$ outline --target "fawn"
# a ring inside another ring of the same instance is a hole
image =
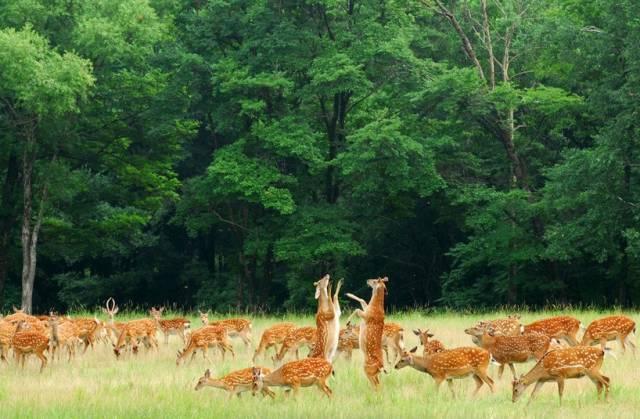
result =
[[[577,346],[568,348],[558,349],[549,352],[526,374],[512,383],[512,401],[516,402],[530,384],[536,383],[529,400],[531,403],[536,393],[545,382],[556,381],[558,386],[559,400],[561,405],[564,388],[564,383],[566,379],[580,378],[587,375],[596,386],[599,400],[603,387],[605,388],[605,399],[608,398],[610,379],[599,372],[604,358],[605,351],[599,348],[584,346]]]
[[[509,366],[515,380],[517,378],[514,363],[523,363],[533,359],[540,360],[549,349],[552,339],[546,335],[538,333],[529,333],[517,336],[499,336],[492,327],[489,327],[481,337],[480,346],[490,352],[493,357],[500,365],[498,374],[498,378],[501,378],[503,373],[505,364]]]
[[[253,386],[253,372],[254,368],[258,368],[261,369],[263,374],[270,374],[271,370],[267,368],[258,366],[258,367],[244,369],[232,372],[221,378],[211,378],[209,369],[206,370],[204,374],[199,380],[195,388],[196,391],[201,389],[206,386],[223,389],[229,392],[229,398],[233,398],[234,394],[240,397],[242,392],[251,391]],[[275,393],[267,388],[262,388],[262,394],[265,396],[275,397]]]
[[[544,334],[550,337],[550,338],[563,339],[569,343],[569,345],[574,346],[578,344],[576,336],[581,327],[580,321],[570,316],[558,316],[556,317],[540,320],[521,327],[521,332],[524,334],[535,332]]]
[[[276,353],[278,352],[276,345],[283,343],[288,333],[296,327],[294,323],[286,322],[282,322],[274,325],[265,330],[262,335],[261,339],[252,359],[254,363],[258,355],[265,353],[271,346],[276,347]]]
[[[229,337],[239,337],[244,343],[246,348],[248,348],[252,341],[252,324],[250,320],[242,318],[234,318],[209,322],[208,317],[208,312],[199,311],[201,321],[203,325],[218,325],[226,327]]]
[[[461,378],[472,375],[476,383],[476,388],[473,394],[477,394],[483,383],[487,384],[492,392],[494,391],[493,386],[494,382],[487,374],[487,370],[491,357],[488,351],[477,347],[465,347],[452,349],[422,357],[415,354],[417,347],[415,347],[409,352],[405,351],[394,368],[399,369],[410,366],[419,371],[424,372],[432,376],[435,381],[437,391],[441,383],[445,380],[447,381],[451,392],[454,397],[453,382],[453,378]]]
[[[340,325],[339,320],[341,312],[338,295],[343,282],[340,280],[337,285],[335,292],[332,297],[329,281],[330,276],[326,275],[312,285],[316,286],[315,297],[318,301],[318,306],[316,316],[316,343],[308,357],[319,358],[324,358],[331,362],[335,356],[339,342]]]
[[[140,319],[127,322],[123,327],[116,344],[113,344],[113,351],[117,358],[121,355],[122,351],[129,342],[132,346],[133,353],[137,353],[139,341],[142,341],[147,348],[153,347],[157,349],[158,345],[156,337],[157,330],[155,321],[148,319]]]
[[[382,339],[384,328],[384,296],[386,292],[386,284],[389,278],[385,277],[376,279],[370,279],[366,282],[372,289],[372,296],[368,304],[363,300],[351,294],[345,294],[349,297],[359,302],[362,306],[362,310],[356,309],[349,318],[349,321],[355,314],[363,320],[360,327],[360,332],[359,343],[365,359],[364,370],[367,377],[376,390],[380,386],[379,375],[380,371],[384,370],[384,364],[382,354]]]
[[[79,331],[74,322],[67,320],[60,321],[59,317],[53,314],[49,318],[48,322],[50,326],[52,348],[51,353],[52,361],[57,351],[59,360],[63,347],[67,349],[69,363],[75,355],[75,345],[78,339],[77,338]]]
[[[85,353],[90,345],[93,348],[94,343],[99,332],[100,331],[101,323],[98,319],[80,318],[72,319],[76,327],[78,332],[77,336],[84,344],[84,348],[83,353]]]
[[[423,356],[425,356],[444,351],[446,348],[438,339],[430,340],[434,335],[431,332],[430,334],[429,329],[420,330],[422,329],[414,329],[413,332],[415,335],[419,337],[420,342],[423,346]]]
[[[588,346],[598,342],[604,351],[606,342],[617,339],[620,343],[623,354],[626,350],[625,342],[631,346],[634,356],[636,347],[631,338],[635,336],[635,330],[636,328],[635,321],[626,316],[611,316],[595,320],[588,325],[582,338],[581,345]]]
[[[313,348],[317,341],[317,332],[315,327],[302,327],[293,329],[290,331],[284,340],[279,352],[272,358],[275,364],[278,365],[288,353],[295,351],[296,359],[299,359],[299,347],[306,344],[308,347]]]
[[[346,359],[349,360],[352,358],[352,353],[354,349],[359,349],[359,326],[347,323],[346,327],[340,330],[337,352],[345,354]]]
[[[0,320],[0,360],[7,362],[7,358],[9,349],[10,349],[12,340],[16,330],[17,325],[16,322],[7,321],[3,319],[4,320]]]
[[[253,367],[253,392],[261,391],[271,386],[280,386],[287,387],[293,391],[294,396],[297,394],[300,387],[306,387],[316,384],[329,398],[333,394],[326,382],[333,371],[332,364],[323,358],[305,358],[305,359],[293,361],[285,364],[271,373],[266,373],[260,367]]]
[[[182,338],[183,344],[185,341],[185,331],[190,330],[190,321],[183,318],[176,318],[163,320],[161,317],[165,309],[163,306],[157,309],[153,306],[150,310],[150,314],[155,321],[157,326],[161,331],[163,333],[165,345],[169,343],[169,335],[176,334]]]
[[[205,360],[208,360],[208,348],[215,346],[219,348],[222,354],[222,359],[224,360],[226,351],[231,352],[233,358],[235,358],[235,353],[228,339],[227,329],[222,326],[205,326],[192,332],[188,339],[185,347],[182,351],[178,351],[176,365],[179,365],[182,360],[192,353],[191,361],[195,357],[197,350],[201,350]]]
[[[30,329],[28,321],[20,320],[18,323],[12,339],[11,343],[17,362],[21,364],[24,369],[24,367],[26,356],[30,354],[35,354],[41,361],[40,373],[44,369],[47,364],[47,359],[44,353],[49,348],[49,337],[45,334],[39,331]]]

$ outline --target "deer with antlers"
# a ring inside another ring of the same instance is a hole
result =
[[[214,326],[218,325],[227,328],[228,334],[232,338],[238,337],[242,340],[246,348],[250,347],[252,340],[252,324],[250,320],[242,318],[232,318],[223,320],[213,321],[210,322],[208,318],[209,312],[205,312],[199,311],[201,321],[203,325],[209,325]]]
[[[211,374],[209,369],[206,370],[204,374],[199,380],[195,388],[196,391],[208,386],[210,387],[223,389],[229,393],[229,398],[233,398],[234,395],[240,397],[241,393],[252,390],[253,384],[253,372],[255,367],[261,370],[263,374],[267,375],[271,373],[271,369],[264,367],[256,366],[232,372],[221,378],[211,378]],[[261,388],[263,396],[275,397],[275,393],[266,387]]]
[[[536,383],[529,400],[531,402],[542,385],[546,382],[555,381],[558,387],[560,405],[562,401],[565,380],[579,378],[586,376],[596,385],[599,400],[603,387],[605,391],[605,399],[608,398],[610,379],[600,373],[600,369],[602,365],[605,353],[601,348],[582,346],[558,349],[549,352],[539,360],[531,370],[520,378],[512,382],[512,401],[516,402],[522,395],[528,386]]]
[[[582,338],[581,345],[588,346],[598,342],[603,350],[607,341],[618,340],[622,349],[623,354],[626,350],[625,342],[630,345],[635,356],[636,345],[633,341],[635,334],[636,325],[634,320],[626,316],[619,315],[617,316],[611,316],[595,320],[588,325]]]
[[[185,342],[185,332],[190,329],[190,321],[184,318],[160,319],[165,309],[163,306],[157,309],[153,306],[150,310],[150,314],[155,321],[157,326],[163,334],[165,344],[169,344],[169,336],[174,334],[180,336],[183,342]]]
[[[273,346],[278,353],[277,345],[283,343],[289,332],[297,326],[293,323],[289,322],[284,322],[273,325],[265,330],[262,335],[261,339],[252,359],[254,363],[258,355],[265,354],[266,356],[266,351]]]
[[[429,355],[444,351],[446,348],[440,341],[436,339],[431,339],[434,335],[427,329],[414,329],[413,332],[419,338],[421,346],[423,344],[423,356],[425,357]]]
[[[17,324],[11,343],[17,362],[24,368],[26,356],[32,354],[36,355],[41,361],[40,373],[47,366],[47,359],[44,353],[49,348],[49,337],[41,332],[40,331],[31,329],[29,323],[24,320],[20,320]]]
[[[113,351],[118,359],[127,345],[131,345],[134,354],[138,352],[138,348],[139,342],[143,342],[146,348],[158,348],[158,344],[156,336],[157,330],[155,321],[148,319],[140,319],[127,322],[123,327],[117,341],[113,346]]]
[[[534,332],[545,334],[551,338],[562,339],[566,341],[569,345],[574,346],[579,345],[576,336],[581,327],[580,321],[570,316],[558,316],[537,321],[521,327],[522,334]]]
[[[332,364],[323,358],[307,358],[302,360],[292,361],[285,364],[271,373],[267,373],[262,369],[258,367],[253,367],[253,390],[254,394],[258,391],[269,388],[269,386],[276,386],[287,387],[293,391],[294,396],[297,394],[300,387],[307,387],[315,384],[321,390],[329,397],[333,394],[326,382],[333,372]]]
[[[424,357],[416,355],[417,347],[414,347],[411,351],[403,353],[395,368],[399,369],[409,366],[417,370],[431,375],[435,382],[437,391],[443,381],[447,381],[451,393],[455,397],[452,379],[472,376],[476,383],[476,388],[473,394],[476,395],[484,383],[488,385],[492,393],[494,391],[493,387],[494,381],[487,375],[487,369],[490,362],[491,356],[488,351],[477,347],[465,347],[452,349],[425,356]]]
[[[117,306],[114,298],[110,297],[106,302],[104,307],[102,309],[103,312],[108,315],[109,321],[103,324],[103,328],[109,340],[113,343],[115,343],[120,335],[126,323],[124,322],[115,322],[115,316],[119,311],[119,307]]]
[[[299,359],[299,348],[304,345],[308,346],[309,348],[313,348],[317,341],[317,332],[315,327],[301,327],[292,329],[287,335],[279,351],[272,359],[275,365],[279,365],[288,353],[295,352],[296,359]]]
[[[313,358],[323,358],[331,362],[336,354],[337,348],[339,341],[340,325],[339,320],[341,312],[338,295],[343,282],[341,279],[336,286],[335,294],[331,295],[330,276],[327,274],[318,281],[314,282],[315,290],[315,299],[318,300],[318,306],[316,314],[316,343],[309,356]]]
[[[226,351],[231,352],[233,358],[235,358],[235,353],[232,346],[229,341],[227,330],[224,326],[205,326],[195,330],[190,334],[185,347],[182,351],[178,351],[176,362],[176,366],[190,354],[193,356],[190,359],[191,362],[199,349],[202,353],[204,359],[208,361],[208,348],[215,347],[219,348],[222,354],[222,359],[224,360]]]
[[[380,384],[379,377],[380,372],[384,370],[384,363],[382,353],[382,338],[384,330],[384,298],[386,291],[386,284],[389,278],[385,277],[384,278],[372,279],[367,280],[367,285],[372,288],[372,296],[368,304],[360,298],[352,294],[346,293],[348,297],[353,299],[361,304],[362,309],[356,309],[349,318],[348,321],[355,315],[362,319],[360,327],[359,344],[365,359],[364,370],[367,377],[375,389],[378,389]]]

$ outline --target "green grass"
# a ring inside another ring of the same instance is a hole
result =
[[[336,376],[328,382],[335,395],[330,401],[315,387],[301,389],[298,399],[285,397],[278,388],[276,400],[265,399],[245,393],[240,399],[229,400],[227,394],[221,390],[209,388],[196,392],[193,387],[205,369],[209,367],[216,376],[251,365],[252,349],[248,352],[239,340],[235,340],[236,359],[222,362],[219,355],[211,356],[213,363],[207,364],[199,355],[193,363],[176,368],[175,361],[176,352],[182,345],[178,337],[172,336],[168,346],[163,345],[161,336],[158,353],[142,351],[138,356],[116,360],[109,345],[99,344],[96,349],[78,357],[70,364],[65,361],[52,362],[42,374],[38,373],[38,362],[32,358],[23,371],[14,364],[0,365],[0,418],[134,418],[184,417],[223,418],[376,418],[383,417],[486,418],[521,417],[542,418],[612,417],[617,419],[637,417],[640,410],[640,374],[636,361],[630,352],[616,359],[606,358],[602,371],[612,379],[610,402],[597,402],[595,387],[588,379],[571,380],[566,384],[563,406],[558,405],[556,384],[546,384],[535,401],[527,406],[528,395],[516,404],[511,403],[510,374],[507,369],[501,381],[496,378],[497,367],[490,367],[490,374],[496,381],[496,392],[492,395],[485,386],[475,399],[470,396],[474,386],[472,379],[456,380],[457,399],[452,398],[445,383],[439,394],[435,394],[433,381],[429,376],[407,368],[382,376],[382,390],[376,393],[370,387],[363,373],[361,353],[357,350],[350,362],[340,359],[335,362]],[[417,344],[417,338],[409,331],[416,327],[429,327],[447,347],[471,345],[470,338],[463,333],[464,328],[483,318],[501,317],[505,314],[480,315],[445,313],[425,315],[417,312],[388,316],[387,320],[401,323],[405,328],[405,341],[408,348]],[[265,327],[284,318],[254,319],[254,346]],[[584,323],[607,314],[593,311],[570,312]],[[314,325],[313,317],[290,316],[285,318],[300,325]],[[523,321],[528,322],[557,312],[523,314]],[[518,373],[525,373],[534,363],[516,366]],[[200,323],[196,317],[192,317],[194,327]],[[638,313],[627,313],[637,320]],[[270,367],[272,362],[259,361]],[[611,345],[619,353],[616,342]]]

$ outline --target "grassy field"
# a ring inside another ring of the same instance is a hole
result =
[[[210,368],[215,376],[251,365],[252,347],[248,352],[239,340],[233,340],[237,355],[235,360],[222,362],[218,353],[207,366],[200,355],[194,362],[179,367],[175,365],[176,352],[182,345],[178,337],[172,336],[167,347],[160,340],[160,351],[147,353],[144,349],[138,356],[116,360],[109,345],[99,344],[96,349],[76,358],[71,364],[61,361],[52,362],[42,374],[38,373],[39,362],[32,358],[23,371],[14,364],[0,365],[0,418],[131,418],[135,417],[154,418],[204,417],[209,418],[307,418],[328,417],[335,418],[424,417],[447,418],[560,417],[564,418],[595,417],[634,418],[640,415],[640,372],[630,351],[616,359],[606,357],[602,372],[611,378],[611,391],[609,403],[597,402],[595,387],[587,378],[567,381],[563,406],[559,407],[556,384],[546,384],[535,401],[527,407],[528,390],[524,399],[515,404],[511,402],[511,378],[508,368],[501,380],[497,379],[497,367],[490,367],[490,374],[496,381],[496,392],[492,395],[485,386],[475,399],[470,396],[474,386],[473,379],[457,380],[455,386],[458,397],[453,399],[444,383],[439,394],[435,394],[433,381],[428,375],[406,368],[382,376],[382,390],[377,393],[370,388],[362,370],[362,357],[358,350],[350,362],[340,358],[335,363],[335,377],[328,382],[335,395],[330,401],[316,387],[301,389],[298,399],[286,398],[278,388],[276,400],[253,397],[248,393],[231,401],[223,390],[209,388],[196,392],[193,387],[206,368]],[[470,339],[462,330],[480,319],[500,317],[506,313],[487,315],[436,314],[427,316],[418,312],[387,316],[387,321],[396,321],[405,326],[405,339],[408,349],[417,344],[417,338],[409,330],[416,327],[429,327],[447,347],[472,345]],[[265,327],[284,318],[254,319],[254,346]],[[608,313],[583,311],[567,313],[577,317],[585,324]],[[285,319],[301,325],[314,325],[313,318],[289,316]],[[557,312],[522,314],[524,322],[557,314]],[[526,372],[534,363],[516,366],[518,373]],[[611,341],[610,345],[619,354],[617,343]],[[192,317],[193,325],[199,325],[199,319]],[[272,367],[271,361],[257,362]],[[637,321],[638,313],[628,313]]]

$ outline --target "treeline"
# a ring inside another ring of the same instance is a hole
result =
[[[375,0],[3,0],[0,11],[0,307],[34,304],[34,311],[96,305],[113,295],[120,304],[148,305],[168,302],[187,307],[273,310],[306,308],[312,293],[312,282],[325,273],[346,280],[345,289],[359,292],[366,278],[389,275],[389,304],[396,307],[444,305],[454,307],[562,303],[632,306],[640,295],[640,3],[635,0]]]

